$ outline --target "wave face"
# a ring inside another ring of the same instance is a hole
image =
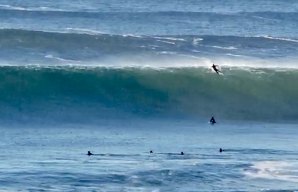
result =
[[[45,68],[35,67],[1,67],[0,72],[0,113],[2,121],[29,122],[34,120],[62,122],[92,122],[100,119],[134,117],[147,118],[178,117],[183,118],[208,119],[212,114],[221,119],[231,120],[292,121],[297,120],[298,94],[298,87],[293,83],[298,81],[298,71],[281,71],[265,69],[260,69],[252,71],[233,68],[225,69],[225,76],[219,76],[204,68],[170,68],[157,70],[150,68],[88,68],[66,67]]]

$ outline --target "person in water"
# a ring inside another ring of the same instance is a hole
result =
[[[152,149],[151,151],[150,149],[150,153],[153,153]]]
[[[181,152],[180,155],[184,155],[184,152]]]
[[[89,156],[93,155],[93,152],[92,154],[89,150],[87,153],[88,157]]]
[[[219,150],[220,154],[221,153],[224,151],[221,147]]]
[[[213,125],[216,123],[215,118],[212,116],[211,120],[210,118],[210,123]]]
[[[217,65],[216,65],[213,63],[212,67],[214,71],[218,74],[221,72],[217,67],[219,66]]]

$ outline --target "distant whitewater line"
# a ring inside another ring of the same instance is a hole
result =
[[[172,68],[155,70],[150,68],[92,68],[62,67],[58,68],[14,67],[0,67],[0,113],[2,121],[33,121],[38,118],[47,121],[63,121],[67,122],[88,121],[110,118],[122,118],[128,116],[147,118],[156,118],[160,117],[206,119],[213,115],[222,120],[275,121],[296,121],[298,113],[297,109],[298,87],[293,82],[297,82],[298,71],[278,71],[266,69],[261,69],[252,71],[236,69],[224,69],[224,76],[219,76],[206,68]]]
[[[18,11],[24,11],[22,12],[31,11],[64,11],[66,10],[55,8],[43,6],[35,7],[16,6],[5,4],[0,4],[0,10],[3,11],[13,10]]]
[[[201,6],[200,9],[187,9],[174,7],[170,8],[163,8],[157,7],[153,10],[145,7],[137,9],[125,9],[125,7],[114,9],[109,8],[101,6],[91,7],[79,7],[75,6],[71,7],[57,6],[44,6],[38,5],[34,6],[26,5],[21,6],[5,4],[0,4],[0,10],[5,13],[11,11],[17,14],[19,12],[23,12],[24,14],[32,12],[43,14],[51,14],[53,13],[68,14],[68,13],[72,15],[75,14],[83,16],[88,14],[91,15],[114,14],[134,14],[138,15],[147,14],[155,14],[178,15],[191,15],[195,16],[206,15],[212,15],[217,16],[221,15],[224,16],[240,16],[244,15],[251,16],[256,16],[256,18],[267,19],[267,18],[261,16],[266,16],[275,19],[277,15],[291,16],[297,14],[296,10],[265,10],[267,9],[260,10],[256,9],[256,10],[251,9],[241,10],[237,9],[233,10],[221,10],[203,9]]]
[[[127,34],[123,35],[102,34],[98,31],[76,28],[69,28],[64,32],[56,32],[36,31],[16,29],[0,29],[0,63],[18,64],[22,65],[31,64],[63,64],[67,65],[77,63],[85,64],[88,63],[102,64],[105,60],[118,60],[117,63],[125,62],[131,60],[139,66],[143,66],[147,63],[164,63],[164,65],[156,65],[161,67],[168,66],[167,63],[177,63],[174,61],[181,61],[182,65],[195,66],[202,60],[210,60],[206,65],[210,65],[214,61],[219,61],[222,66],[221,60],[226,60],[225,58],[233,58],[236,56],[242,58],[245,62],[258,67],[274,66],[274,61],[266,66],[258,65],[257,60],[267,60],[267,64],[274,60],[282,60],[291,62],[279,62],[279,67],[298,67],[297,63],[293,62],[297,56],[298,48],[296,40],[294,39],[274,37],[246,37],[237,36],[185,35],[167,36],[155,35],[151,36]],[[242,62],[235,62],[225,63],[226,66],[240,66]],[[178,66],[174,64],[172,67]]]
[[[298,39],[285,38],[281,38],[280,36],[280,38],[278,37],[264,36],[262,37],[275,40],[286,41],[298,43]]]
[[[38,36],[50,37],[50,36],[54,37],[57,36],[66,37],[67,35],[72,36],[81,35],[81,38],[91,36],[96,36],[97,38],[102,37],[131,37],[146,38],[150,39],[151,38],[157,40],[167,40],[175,42],[183,42],[188,40],[197,41],[193,44],[197,44],[204,40],[208,40],[215,41],[215,40],[220,41],[220,37],[224,40],[241,40],[245,42],[246,39],[253,40],[255,39],[270,42],[276,42],[280,43],[280,41],[285,41],[284,43],[288,42],[290,44],[294,43],[298,43],[298,39],[293,38],[275,37],[267,35],[265,36],[231,36],[223,35],[225,36],[209,35],[171,35],[167,36],[163,35],[145,35],[123,34],[124,35],[118,34],[107,34],[100,31],[88,29],[80,28],[68,28],[64,31],[46,31],[32,30],[20,29],[0,28],[0,37],[3,38],[3,36],[8,35],[8,37],[21,37],[28,36],[32,35],[32,38]]]
[[[20,29],[36,31],[68,32],[68,29],[81,29],[76,32],[84,32],[93,34],[95,32],[121,35],[130,34],[138,36],[144,35],[149,36],[169,36],[182,35],[206,36],[210,35],[217,36],[237,36],[244,37],[269,36],[281,38],[297,39],[297,29],[296,25],[298,16],[297,9],[298,5],[295,0],[281,1],[283,0],[265,1],[240,1],[228,0],[223,3],[218,3],[214,1],[201,0],[188,2],[185,1],[173,2],[169,0],[159,1],[137,0],[128,0],[124,3],[115,0],[89,1],[76,1],[76,3],[69,0],[64,0],[60,2],[49,1],[34,1],[30,0],[24,1],[13,0],[9,1],[5,0],[0,3],[0,19],[2,28]],[[230,46],[214,45],[222,47],[228,47]]]
[[[30,3],[26,1],[18,1],[12,0],[1,3],[0,6],[7,9],[16,9],[20,10],[29,9],[36,9],[42,7],[46,7],[50,9],[58,9],[74,11],[82,10],[87,11],[123,11],[128,10],[132,12],[143,11],[180,11],[191,12],[195,11],[206,12],[222,12],[226,13],[243,12],[257,12],[261,11],[284,12],[293,12],[297,11],[297,5],[296,1],[283,1],[277,0],[268,2],[266,1],[258,1],[254,0],[246,2],[242,1],[240,2],[236,2],[232,0],[228,0],[224,3],[220,4],[214,1],[204,1],[200,0],[198,1],[173,3],[173,2],[169,0],[159,1],[153,1],[139,0],[141,1],[128,0],[125,4],[120,2],[114,1],[106,1],[96,2],[98,1],[78,2],[74,3],[70,1],[52,2],[39,2],[29,1]]]

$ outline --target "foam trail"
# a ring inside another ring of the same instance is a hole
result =
[[[264,161],[262,162],[258,162],[253,165],[250,170],[246,171],[245,172],[245,176],[246,175],[253,178],[259,178],[273,180],[279,180],[291,182],[298,183],[298,164],[294,162],[278,161]]]

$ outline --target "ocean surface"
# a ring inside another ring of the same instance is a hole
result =
[[[75,0],[45,1],[23,0],[0,0],[0,128],[2,136],[0,142],[0,191],[182,191],[245,191],[286,192],[298,191],[298,21],[298,0],[224,0],[150,0]],[[210,67],[214,63],[220,66],[221,75],[214,73]],[[212,115],[218,123],[212,126],[208,122]],[[86,156],[88,150],[96,155]],[[224,148],[223,152],[219,153],[219,148]]]

